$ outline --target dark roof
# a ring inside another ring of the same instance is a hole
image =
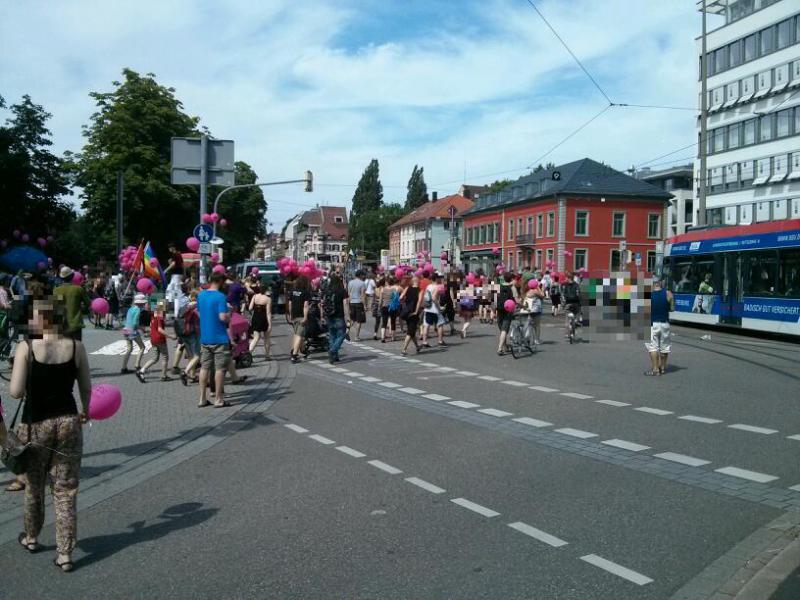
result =
[[[454,194],[439,199],[435,201],[429,201],[416,208],[415,210],[396,221],[390,225],[390,229],[419,222],[428,219],[449,217],[449,209],[452,205],[456,208],[458,216],[469,211],[475,205],[473,201],[458,194]]]
[[[625,174],[588,158],[547,169],[522,177],[501,191],[494,193],[484,193],[477,199],[474,208],[467,214],[472,214],[493,210],[559,194],[569,194],[581,196],[592,196],[629,197],[663,202],[672,198],[671,194],[653,185]],[[558,172],[560,176],[558,180],[553,179],[553,172]]]

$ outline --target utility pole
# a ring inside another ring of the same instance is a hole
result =
[[[707,114],[708,102],[707,79],[707,47],[706,14],[706,0],[702,1],[702,24],[701,47],[700,75],[701,83],[700,141],[699,139],[700,161],[698,180],[698,205],[697,226],[706,226],[706,214],[707,153]]]
[[[202,219],[203,215],[207,213],[207,182],[208,182],[207,167],[208,163],[207,138],[206,134],[202,134],[200,140],[200,151],[201,155],[200,172],[200,212],[199,223],[203,223]],[[201,261],[199,279],[201,284],[206,284],[206,278],[208,258],[206,254],[201,254]]]
[[[116,202],[116,238],[117,256],[121,255],[123,243],[123,223],[124,213],[123,209],[124,193],[124,178],[122,170],[117,171]]]

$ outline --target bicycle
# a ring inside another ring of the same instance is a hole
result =
[[[569,343],[572,344],[576,341],[576,316],[574,312],[570,310],[568,313],[568,335]]]
[[[525,348],[531,355],[537,352],[536,344],[532,339],[532,328],[529,318],[529,313],[525,312],[518,312],[514,314],[514,319],[509,331],[508,338],[512,356],[516,359],[520,358],[524,353]],[[526,322],[523,326],[522,317],[526,318]]]

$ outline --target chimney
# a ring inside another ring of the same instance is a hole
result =
[[[437,191],[433,191],[432,193],[431,200],[432,202],[436,202],[438,198],[438,193]]]

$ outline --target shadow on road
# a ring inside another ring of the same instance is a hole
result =
[[[172,506],[164,510],[153,522],[137,521],[129,525],[126,531],[112,534],[90,537],[79,541],[78,546],[86,555],[77,560],[75,564],[77,570],[110,557],[120,551],[140,543],[157,540],[182,529],[193,527],[210,519],[219,511],[215,508],[202,508],[203,504],[196,502],[189,502]]]

